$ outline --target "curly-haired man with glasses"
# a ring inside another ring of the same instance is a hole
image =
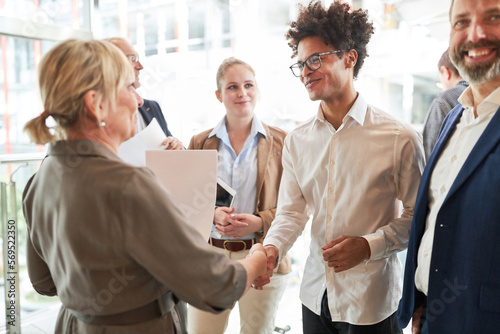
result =
[[[297,62],[290,67],[293,73],[304,85],[312,101],[321,101],[316,115],[291,132],[286,138],[283,153],[283,173],[276,216],[264,242],[267,251],[269,275],[300,235],[309,219],[308,210],[312,215],[310,254],[306,262],[300,295],[303,306],[303,333],[402,333],[394,316],[401,293],[401,265],[396,254],[407,247],[417,189],[425,161],[421,136],[411,127],[392,116],[369,105],[355,89],[353,83],[367,55],[366,46],[374,30],[366,11],[351,9],[348,5],[336,1],[326,8],[318,0],[306,6],[299,5],[299,14],[286,35]],[[265,283],[268,277],[261,277],[261,283]],[[401,202],[404,209],[399,216]]]

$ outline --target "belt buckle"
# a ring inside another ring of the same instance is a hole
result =
[[[243,249],[238,251],[233,251],[236,252],[240,252],[246,250],[246,245],[245,241],[241,240],[224,240],[223,246],[225,250],[231,251],[226,247],[226,243],[242,243],[243,245]]]

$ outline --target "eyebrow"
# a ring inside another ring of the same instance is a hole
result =
[[[490,8],[481,13],[483,15],[500,14],[500,8]],[[469,12],[465,12],[456,15],[453,17],[452,18],[452,23],[453,21],[454,20],[463,19],[471,16]]]
[[[306,57],[305,59],[307,59],[312,56],[317,55],[320,53],[323,53],[321,52],[315,52],[311,54]],[[297,58],[298,61],[302,62],[304,61],[301,61],[301,60]]]

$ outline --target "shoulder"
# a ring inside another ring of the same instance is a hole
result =
[[[453,108],[451,110],[446,116],[443,122],[442,129],[446,128],[445,127],[445,125],[449,124],[450,122],[454,122],[455,119],[460,116],[464,108],[461,103],[460,105],[460,103]]]
[[[140,109],[146,110],[151,109],[156,111],[160,111],[161,113],[161,109],[157,101],[151,100],[143,99],[144,102]]]
[[[262,124],[264,127],[266,131],[268,136],[271,136],[277,139],[279,139],[283,141],[287,134],[288,133],[284,130],[280,128],[273,126],[268,125],[262,122]]]
[[[208,137],[214,128],[211,128],[200,133],[193,135],[190,142],[188,149],[199,149],[203,147],[203,143],[208,139]]]
[[[368,111],[372,117],[376,119],[375,125],[383,129],[389,131],[397,136],[397,138],[402,139],[421,142],[422,141],[422,137],[414,127],[410,124],[402,120],[397,117],[386,112],[378,108],[372,106],[368,106]]]
[[[301,140],[310,137],[311,134],[314,130],[316,118],[316,116],[313,116],[302,123],[289,132],[285,139],[286,142],[288,142],[296,139]]]

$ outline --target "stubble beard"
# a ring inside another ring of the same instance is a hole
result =
[[[461,45],[458,49],[450,50],[450,58],[452,62],[457,68],[464,79],[472,84],[479,84],[491,81],[499,77],[500,75],[500,43],[499,39],[494,41],[482,41],[478,43],[466,43]],[[494,48],[496,51],[496,58],[492,59],[492,60],[479,63],[466,64],[464,55],[467,50],[479,48]]]

